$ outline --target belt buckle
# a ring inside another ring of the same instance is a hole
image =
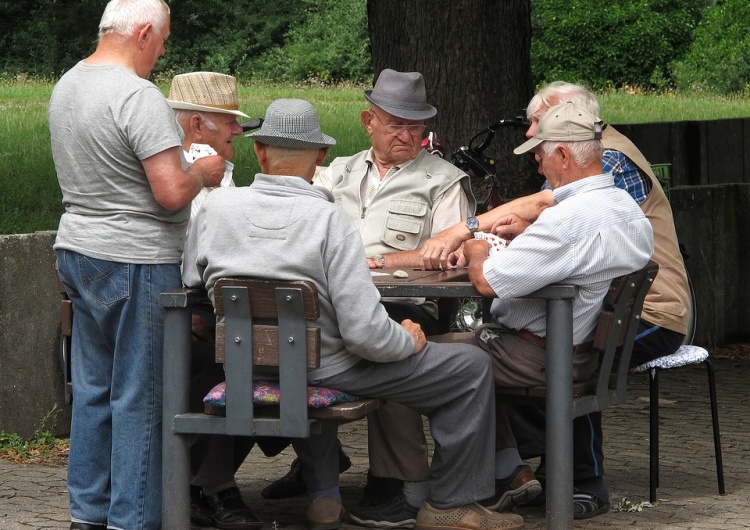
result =
[[[486,344],[493,338],[498,338],[499,334],[493,330],[488,328],[485,328],[480,331],[479,339]]]

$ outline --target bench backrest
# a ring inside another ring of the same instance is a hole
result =
[[[214,286],[214,305],[217,316],[224,318],[217,327],[216,359],[225,364],[226,386],[226,419],[228,429],[241,431],[253,424],[254,415],[252,378],[260,373],[265,377],[278,377],[281,396],[279,407],[279,427],[287,437],[305,437],[309,432],[307,409],[307,369],[320,366],[320,328],[307,327],[307,322],[317,320],[320,314],[316,288],[311,282],[303,281],[286,282],[247,278],[222,278]]]

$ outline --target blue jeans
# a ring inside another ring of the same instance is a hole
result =
[[[68,477],[71,519],[75,521],[129,530],[159,529],[161,525],[161,446],[163,311],[158,301],[160,292],[181,287],[179,264],[146,265],[126,264],[90,258],[72,251],[57,250],[59,273],[73,305],[73,321],[71,367],[73,400]]]

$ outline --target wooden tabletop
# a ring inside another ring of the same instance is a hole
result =
[[[469,281],[467,268],[454,268],[442,271],[432,271],[417,269],[406,269],[384,268],[371,270],[374,282],[383,296],[404,297],[476,297],[481,296]],[[392,275],[399,270],[405,272],[408,276],[403,278]]]

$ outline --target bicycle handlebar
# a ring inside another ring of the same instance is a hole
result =
[[[476,134],[469,142],[469,149],[480,154],[488,147],[492,140],[497,129],[503,127],[526,128],[531,124],[524,116],[515,116],[517,117],[506,119],[502,119]],[[483,134],[487,135],[480,145],[475,148],[473,146],[474,141]]]

